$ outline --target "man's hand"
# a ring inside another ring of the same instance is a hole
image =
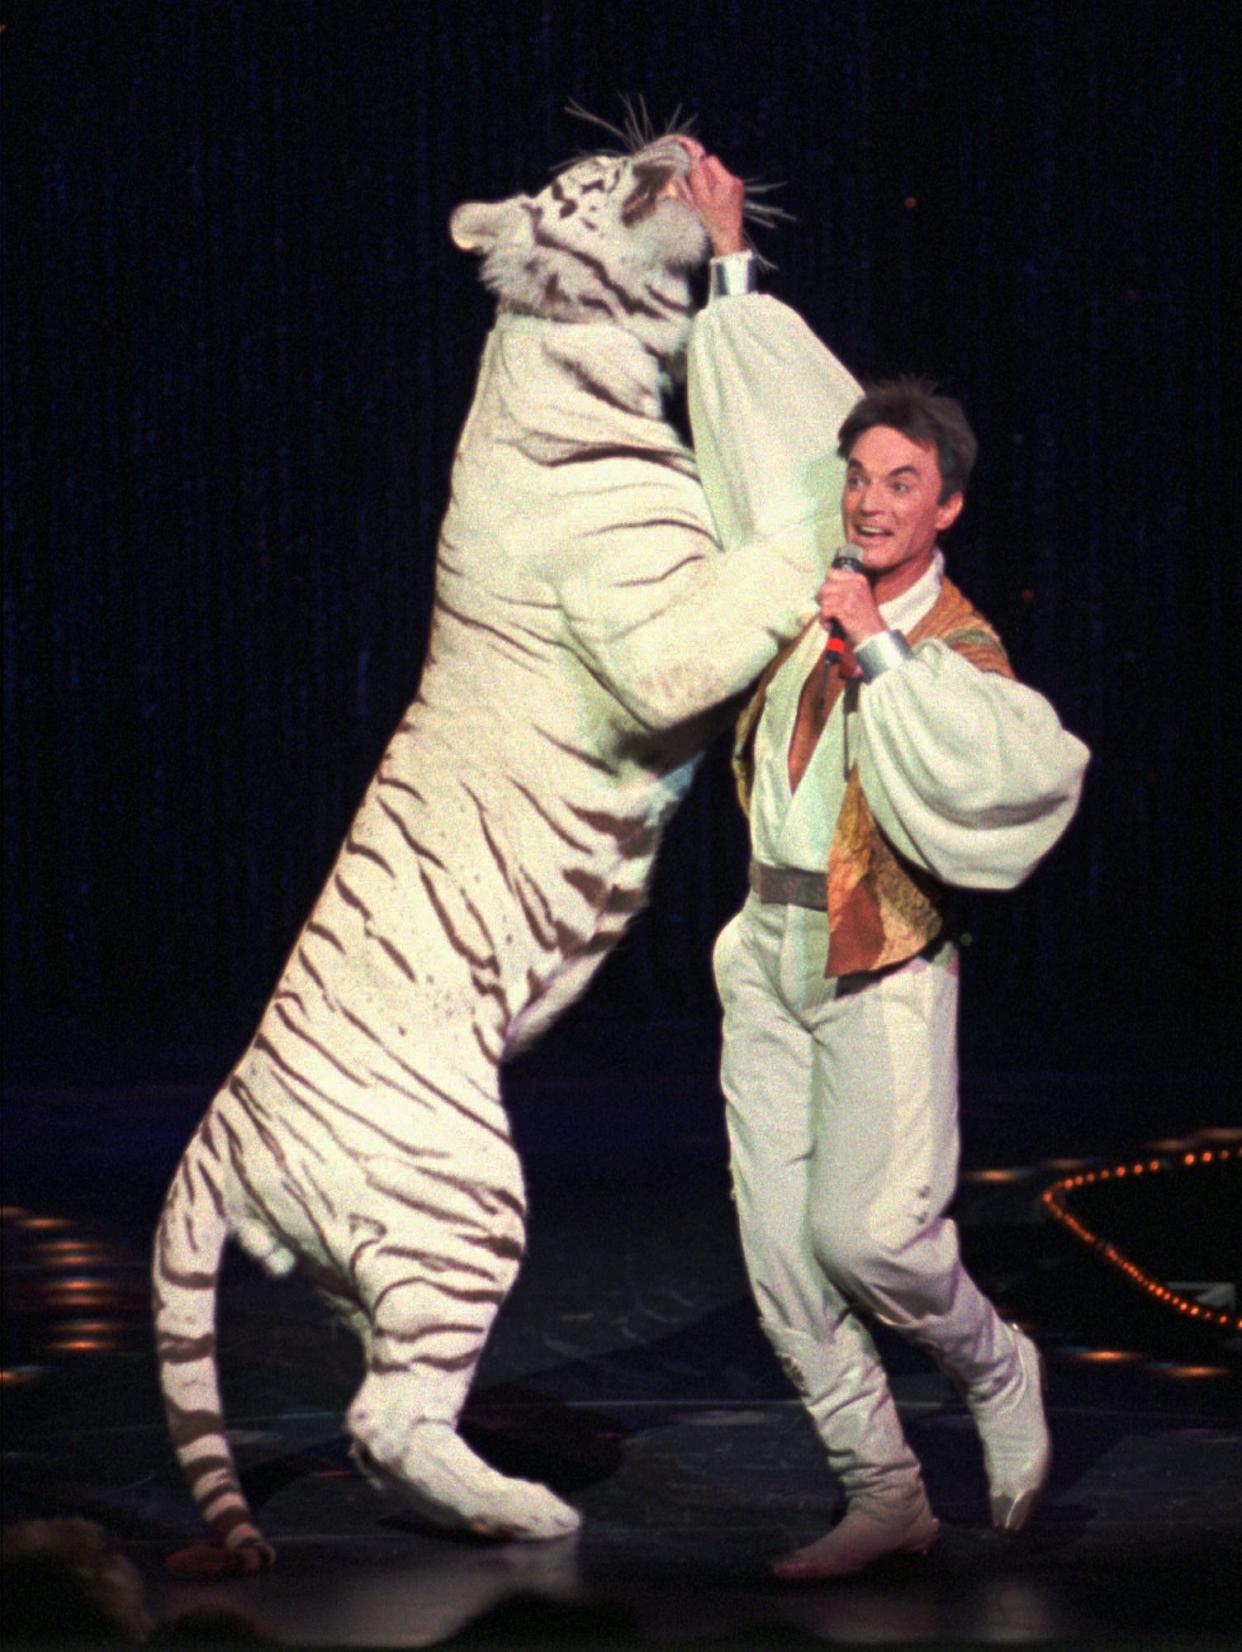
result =
[[[701,154],[695,158],[687,179],[693,203],[708,233],[715,257],[748,250],[742,225],[745,187],[742,180],[729,173],[716,156]]]
[[[827,630],[833,620],[837,620],[848,643],[855,648],[869,638],[888,629],[879,612],[870,582],[864,574],[833,567],[829,571],[817,595],[821,625]]]

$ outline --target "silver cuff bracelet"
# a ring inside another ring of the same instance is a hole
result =
[[[710,295],[713,299],[756,291],[758,287],[758,264],[752,253],[745,252],[724,255],[712,260],[710,266]]]
[[[854,655],[865,680],[869,682],[913,657],[913,652],[903,635],[898,631],[890,629],[867,639],[854,649]]]

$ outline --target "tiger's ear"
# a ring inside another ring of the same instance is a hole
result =
[[[468,202],[456,208],[450,218],[450,235],[455,245],[461,250],[485,253],[502,240],[515,228],[522,215],[517,200],[509,200],[496,203]]]

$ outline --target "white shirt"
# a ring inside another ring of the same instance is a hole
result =
[[[935,638],[920,644],[912,658],[868,683],[850,684],[836,704],[794,797],[788,788],[788,748],[802,684],[822,649],[822,634],[814,626],[772,683],[758,735],[752,841],[756,859],[824,872],[849,769],[857,761],[863,791],[881,829],[901,855],[949,885],[995,889],[1013,887],[1029,874],[1062,835],[1077,807],[1089,753],[1037,691],[997,674],[982,672]],[[852,378],[793,311],[769,296],[749,293],[715,299],[696,319],[688,354],[690,408],[701,477],[725,547],[766,537],[840,498],[845,466],[835,453],[837,428],[859,392]],[[897,629],[911,628],[933,603],[943,576],[939,561],[919,582],[880,612]],[[834,546],[824,543],[825,567]]]
[[[857,756],[860,683],[847,685],[808,762],[795,793],[790,791],[788,759],[803,684],[822,657],[826,633],[815,623],[770,682],[755,738],[755,764],[751,808],[752,851],[756,859],[770,865],[823,872],[828,864],[829,852],[850,769]],[[943,559],[938,551],[933,564],[913,586],[879,609],[888,627],[907,632],[933,607],[943,583]]]

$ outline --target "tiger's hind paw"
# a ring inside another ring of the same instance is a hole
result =
[[[353,1445],[353,1455],[365,1475],[376,1488],[397,1494],[425,1519],[442,1527],[463,1530],[497,1541],[539,1541],[562,1537],[578,1529],[582,1516],[543,1485],[501,1475],[476,1455],[447,1423],[424,1423],[409,1431],[400,1464],[384,1463],[360,1441]]]
[[[233,1546],[217,1543],[196,1543],[176,1551],[165,1559],[165,1569],[177,1577],[202,1581],[213,1581],[251,1574],[270,1569],[276,1562],[275,1550],[256,1533],[254,1538]]]

